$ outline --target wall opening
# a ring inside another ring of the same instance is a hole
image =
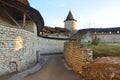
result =
[[[18,65],[16,61],[11,61],[10,63],[9,61],[9,65],[11,72],[18,72],[19,70],[18,69]]]
[[[36,60],[38,64],[40,60],[40,51],[36,51]]]

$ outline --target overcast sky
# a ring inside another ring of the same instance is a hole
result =
[[[89,28],[97,28],[114,27],[120,27],[120,0],[29,0],[31,6],[38,10],[40,10],[39,11],[43,17],[44,21],[45,21],[45,25],[53,27],[57,26],[58,27],[64,27],[64,21],[66,18],[68,14],[69,10],[71,10],[74,17],[77,21],[77,27],[78,29]]]

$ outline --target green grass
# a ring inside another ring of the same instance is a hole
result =
[[[98,57],[109,56],[119,56],[120,58],[120,45],[109,45],[105,43],[104,44],[92,45],[89,43],[83,43],[82,45],[86,47],[92,48],[94,52],[93,56],[94,54],[94,57]]]

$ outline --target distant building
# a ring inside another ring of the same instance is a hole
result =
[[[101,41],[99,42],[108,43],[120,43],[120,32],[119,34],[120,30],[120,27],[116,27],[114,28],[94,28],[82,29],[77,32],[75,36],[76,40],[77,39],[81,38],[81,41],[84,42],[92,42],[92,39],[96,38],[95,37],[99,39]],[[79,35],[84,34],[81,36]]]
[[[71,32],[65,28],[58,27],[52,28],[53,27],[44,26],[43,30],[44,31],[40,32],[40,36],[52,37],[59,38],[68,38],[71,34]]]
[[[66,38],[70,37],[72,35],[76,32],[76,29],[77,25],[76,27],[77,20],[75,20],[73,16],[71,11],[69,11],[68,15],[64,22],[64,28],[58,27],[53,28],[48,26],[46,26],[44,27],[42,32],[40,32],[40,35],[43,36],[56,37],[57,38],[58,37],[59,39],[60,36]]]

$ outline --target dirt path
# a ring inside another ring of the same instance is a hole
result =
[[[34,67],[25,71],[22,72],[14,76],[7,80],[82,80],[80,76],[76,73],[72,71],[67,69],[64,64],[65,64],[65,63],[61,56],[54,56],[50,57],[46,56],[48,57],[42,57],[40,61],[40,63],[39,63]]]
[[[46,64],[40,69],[42,70],[40,70],[34,74],[31,75],[23,79],[26,80],[82,80],[78,74],[72,71],[68,70],[67,69],[64,65],[64,61],[63,61],[59,58],[50,58]]]

